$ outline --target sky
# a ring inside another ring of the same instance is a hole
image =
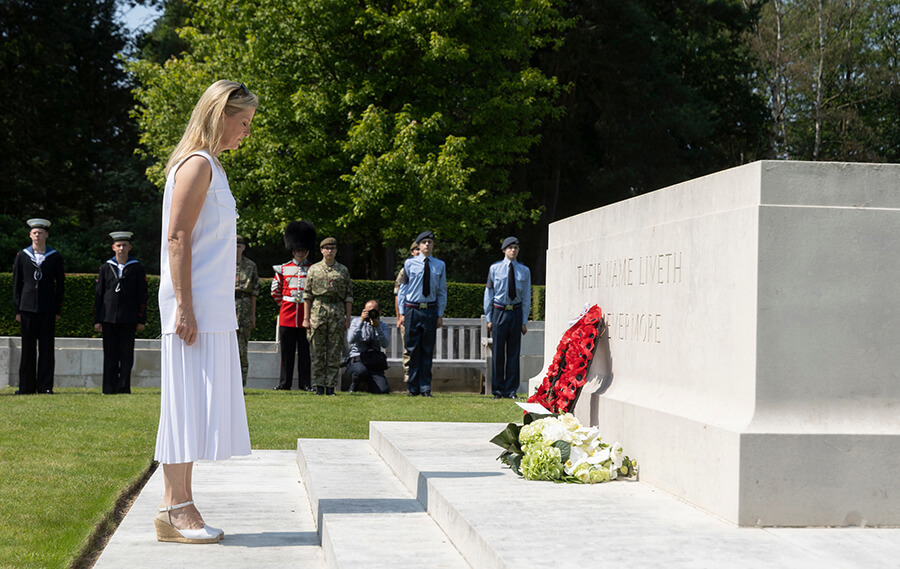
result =
[[[129,30],[133,32],[138,30],[143,31],[148,31],[152,26],[157,17],[162,13],[158,10],[149,8],[142,6],[136,6],[132,8],[120,5],[120,16]]]

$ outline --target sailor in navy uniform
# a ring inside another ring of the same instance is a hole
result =
[[[96,281],[94,305],[94,330],[102,332],[104,356],[102,393],[107,394],[131,393],[131,375],[134,359],[135,333],[144,329],[146,320],[146,309],[148,294],[146,271],[139,261],[130,255],[133,233],[121,231],[108,234],[113,240],[112,249],[115,255],[100,267]]]
[[[405,327],[405,343],[410,355],[408,390],[408,395],[431,397],[432,375],[432,364],[436,340],[437,329],[442,326],[447,300],[446,267],[444,262],[432,256],[434,245],[434,235],[430,230],[417,235],[416,241],[419,245],[420,255],[408,258],[404,264],[404,271],[398,294],[399,324]]]
[[[519,252],[519,240],[515,237],[507,237],[500,246],[505,258],[495,263],[490,267],[485,289],[483,306],[488,328],[492,339],[492,388],[493,398],[515,398],[520,382],[519,360],[522,335],[527,334],[527,323],[531,302],[531,277],[529,268],[515,260]]]
[[[34,218],[28,220],[32,245],[19,252],[16,257],[13,269],[13,291],[16,319],[21,324],[22,336],[22,348],[19,372],[19,388],[15,394],[52,393],[55,366],[54,351],[55,323],[60,317],[64,296],[64,270],[63,259],[59,253],[46,245],[51,223],[47,219]]]

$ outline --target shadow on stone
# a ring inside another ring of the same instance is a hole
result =
[[[456,478],[460,479],[467,478],[490,477],[503,476],[503,472],[474,472],[452,471],[435,471],[431,472],[420,472],[418,476],[416,496],[418,502],[427,512],[428,506],[428,490],[427,486],[429,478]]]
[[[286,545],[294,545],[319,546],[321,543],[318,534],[314,532],[262,532],[258,533],[226,533],[225,537],[218,545],[227,547],[231,546],[255,548],[268,547],[283,547]]]

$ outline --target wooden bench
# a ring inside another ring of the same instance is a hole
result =
[[[482,317],[477,319],[451,318],[444,318],[442,327],[438,329],[433,363],[440,366],[482,368],[486,365],[487,357],[482,339],[488,337],[485,319]],[[381,319],[387,324],[390,332],[390,345],[387,351],[389,364],[400,364],[402,360],[404,342],[394,317],[385,317]]]

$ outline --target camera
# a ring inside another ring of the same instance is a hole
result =
[[[368,319],[371,320],[379,320],[379,316],[380,316],[378,309],[373,309],[368,311]]]

